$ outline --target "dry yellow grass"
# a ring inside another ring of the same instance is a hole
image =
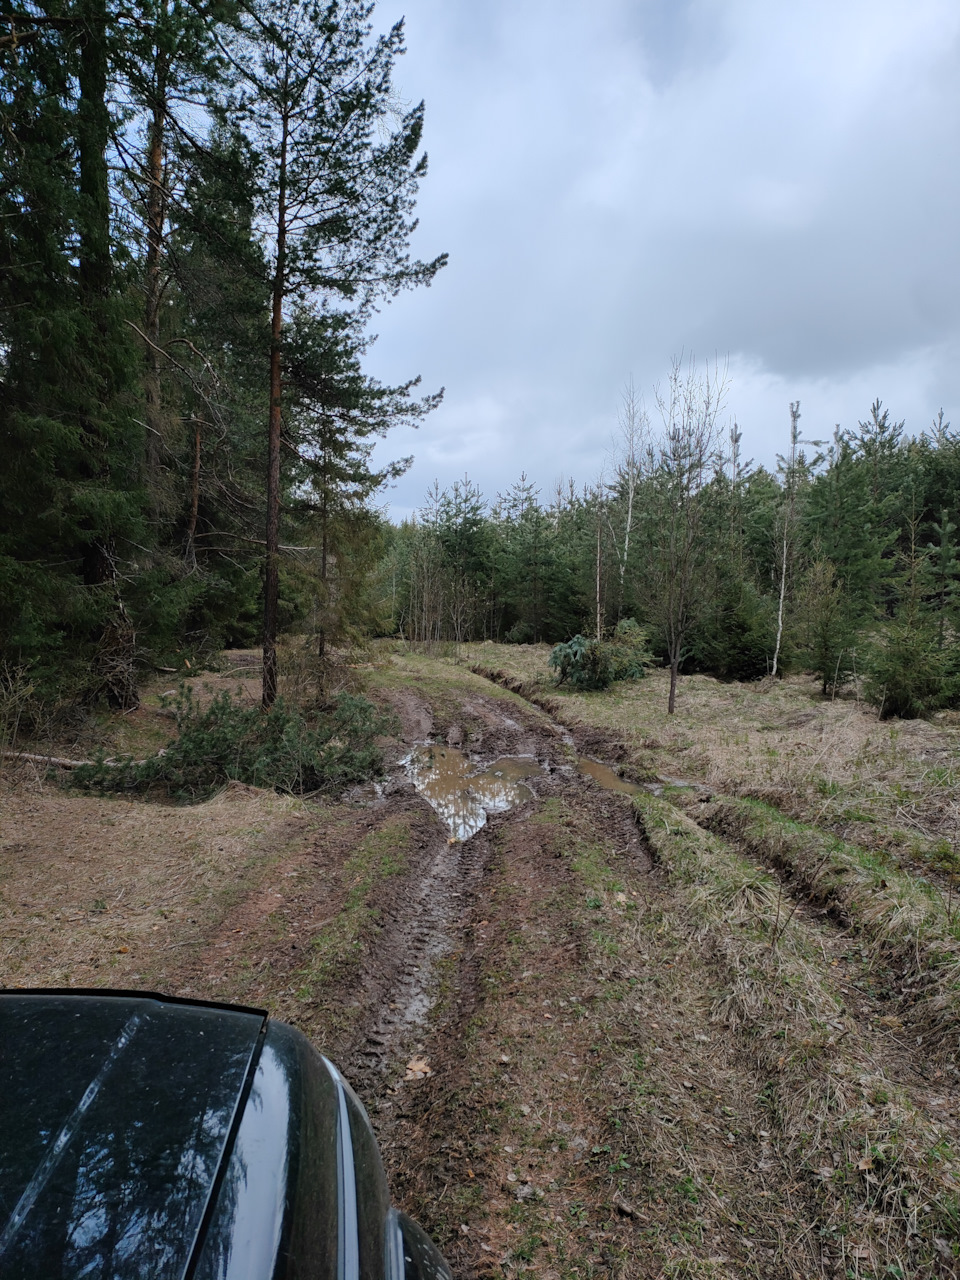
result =
[[[953,871],[960,828],[960,730],[957,713],[944,713],[934,721],[878,721],[876,710],[849,693],[832,700],[821,695],[817,682],[803,675],[751,683],[721,682],[703,674],[681,678],[676,715],[666,715],[668,672],[654,669],[644,680],[618,683],[603,693],[578,693],[556,686],[547,665],[549,646],[464,645],[462,656],[467,663],[501,671],[522,682],[535,697],[551,699],[565,724],[596,727],[624,744],[635,769],[699,781],[726,793],[766,798],[797,818],[825,825],[846,838],[870,846],[879,844]]]
[[[236,894],[250,892],[263,869],[280,851],[301,840],[317,822],[317,815],[297,800],[234,784],[203,805],[177,806],[77,795],[22,775],[16,786],[8,773],[0,798],[3,819],[0,823],[0,985],[150,986],[182,951],[199,941]]]
[[[777,1124],[776,1144],[782,1158],[796,1163],[816,1188],[822,1204],[820,1219],[840,1243],[849,1274],[861,1274],[859,1263],[883,1260],[907,1275],[938,1262],[938,1254],[957,1233],[960,1171],[952,1132],[928,1114],[924,1103],[886,1070],[889,1055],[873,1028],[850,1015],[831,975],[826,953],[819,951],[817,931],[807,920],[784,909],[776,880],[666,802],[640,796],[633,802],[649,841],[685,903],[696,935],[709,941],[725,980],[713,1006],[713,1018],[740,1032],[746,1052],[762,1063],[770,1082],[771,1127]]]

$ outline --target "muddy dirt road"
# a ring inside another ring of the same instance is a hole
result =
[[[18,858],[5,861],[2,920],[7,982],[132,985],[255,1003],[302,1027],[357,1085],[378,1130],[394,1194],[437,1237],[459,1276],[616,1277],[923,1277],[958,1275],[956,1032],[917,1000],[897,951],[878,947],[843,910],[815,895],[707,790],[617,793],[579,770],[578,753],[615,763],[623,754],[615,737],[580,723],[567,729],[534,705],[464,669],[413,657],[385,662],[370,675],[370,695],[394,708],[402,726],[385,783],[322,806],[240,790],[190,810],[19,792]],[[506,780],[520,783],[514,808],[494,814],[466,840],[452,834],[506,767],[503,758],[526,762]],[[44,800],[82,806],[85,833],[42,858]],[[140,863],[102,852],[95,836],[111,823],[141,840]],[[459,799],[428,794],[422,777],[445,762],[464,782]],[[57,920],[42,904],[41,884],[57,885]],[[400,762],[432,743],[434,761]]]

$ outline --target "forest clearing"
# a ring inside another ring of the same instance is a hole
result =
[[[395,1199],[432,1233],[459,1280],[924,1280],[960,1276],[960,901],[960,432],[948,419],[957,373],[949,151],[955,103],[908,129],[904,58],[925,23],[906,5],[886,61],[870,43],[889,16],[873,12],[821,28],[801,6],[753,6],[749,54],[678,132],[667,109],[727,44],[694,5],[620,5],[624,25],[556,7],[413,5],[411,70],[404,17],[364,0],[206,0],[116,7],[101,0],[11,0],[0,42],[0,987],[119,988],[253,1005],[297,1026],[344,1071],[372,1115]],[[421,81],[442,69],[467,111],[457,126],[442,102],[435,138],[444,187],[417,212],[428,165]],[[947,16],[911,97],[960,84],[942,51],[960,48]],[[816,146],[771,110],[806,102],[829,124]],[[761,55],[753,35],[781,9],[800,25]],[[850,107],[848,68],[871,67],[877,93]],[[753,120],[769,133],[738,173],[732,161]],[[711,133],[756,66],[764,83]],[[808,166],[819,151],[850,186],[833,187]],[[879,129],[875,155],[862,136],[840,145],[855,119]],[[931,140],[926,189],[918,185],[917,138]],[[813,91],[805,76],[826,61],[843,70]],[[553,40],[569,40],[576,62],[560,72]],[[408,444],[423,424],[415,494]],[[44,1162],[63,1148],[34,1125]],[[438,34],[447,22],[462,45],[450,58]],[[876,391],[909,402],[910,427]],[[18,1191],[7,1237],[31,1209]],[[514,106],[523,91],[537,94],[526,121]],[[802,49],[803,84],[783,75]],[[894,133],[910,163],[890,168]],[[616,56],[588,56],[599,33]],[[614,197],[629,169],[638,193]]]
[[[302,1028],[355,1084],[376,1126],[395,1197],[436,1237],[458,1277],[913,1277],[958,1275],[957,953],[957,713],[944,711],[932,721],[884,721],[852,692],[825,698],[811,677],[724,684],[703,674],[684,678],[675,716],[664,715],[668,670],[591,694],[555,688],[544,645],[438,646],[431,652],[383,641],[350,674],[367,697],[397,718],[382,780],[329,797],[287,795],[233,783],[197,805],[76,793],[34,761],[3,761],[2,984],[131,987],[255,1004]],[[402,762],[422,744],[464,753],[474,774],[508,757],[531,761],[524,800],[461,842],[413,785]],[[81,741],[38,744],[53,755],[155,750],[172,732],[161,679],[143,688],[139,708],[90,721]],[[219,670],[189,675],[199,698],[227,688],[257,705],[260,673],[253,653],[224,655]],[[582,771],[592,759],[623,778],[619,793]]]

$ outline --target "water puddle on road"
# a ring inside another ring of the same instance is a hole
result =
[[[703,784],[665,775],[661,775],[656,782],[649,782],[642,784],[633,783],[623,778],[611,767],[589,757],[580,757],[577,761],[577,769],[583,775],[591,777],[606,789],[633,796],[646,792],[660,796],[666,786],[682,789],[708,790]]]
[[[503,757],[482,771],[474,771],[474,766],[462,752],[450,747],[427,746],[416,748],[401,762],[417,790],[431,805],[450,830],[455,840],[463,841],[479,831],[491,813],[504,812],[531,798],[534,793],[521,780],[540,774],[542,769],[535,759],[528,757]]]
[[[606,789],[633,796],[640,794],[645,790],[640,785],[629,782],[620,776],[613,768],[590,758],[580,757],[577,762],[578,771],[582,774],[591,777]]]

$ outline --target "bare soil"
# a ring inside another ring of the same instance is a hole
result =
[[[655,705],[656,679],[605,695],[558,698],[543,676],[543,650],[483,647],[465,656],[500,684],[450,659],[393,651],[364,672],[368,695],[398,713],[384,782],[332,800],[301,800],[234,786],[204,805],[180,806],[73,795],[33,766],[8,765],[0,777],[0,978],[6,985],[135,987],[256,1004],[301,1027],[357,1086],[378,1131],[395,1198],[433,1233],[460,1277],[864,1277],[958,1276],[957,1029],[932,1021],[900,953],[826,901],[732,822],[717,797],[758,795],[848,841],[860,830],[830,804],[870,805],[871,834],[904,877],[920,868],[947,884],[953,869],[935,853],[951,802],[942,793],[957,761],[953,726],[901,726],[889,752],[889,727],[848,722],[860,709],[813,702],[808,686],[701,688],[696,709],[671,723]],[[535,756],[542,770],[526,780],[533,797],[457,842],[398,764],[414,744],[456,746],[481,770],[502,756]],[[577,770],[578,755],[605,761],[642,786],[636,798],[609,790]],[[122,725],[126,743],[162,737],[162,707],[145,699],[144,726]],[[773,777],[761,765],[769,733],[789,762]],[[884,795],[879,760],[914,797]],[[917,812],[923,838],[892,822],[907,804]],[[236,684],[237,661],[222,674],[196,677],[198,685]],[[920,755],[941,773],[921,781]],[[785,724],[812,709],[818,719]]]

